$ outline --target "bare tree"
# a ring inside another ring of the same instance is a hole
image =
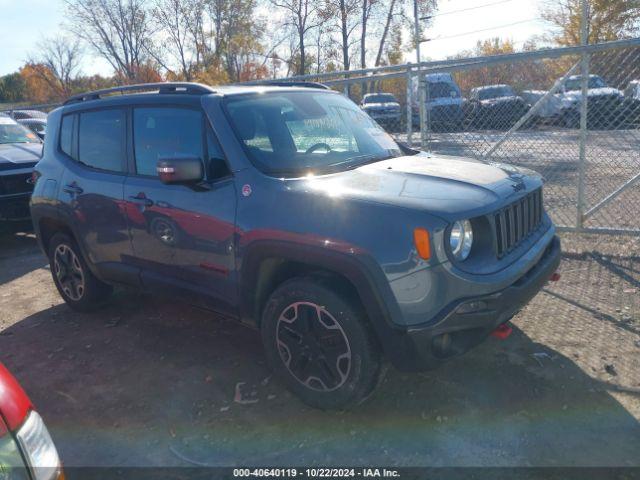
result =
[[[376,7],[377,1],[375,0],[362,0],[361,13],[361,27],[360,50],[360,68],[366,68],[367,39],[367,30],[369,19],[371,18],[375,5]]]
[[[71,40],[70,38],[62,36],[63,37],[47,38],[40,41],[37,46],[38,54],[30,57],[27,62],[32,68],[34,74],[38,76],[43,83],[47,84],[52,94],[59,98],[63,98],[67,97],[72,93],[74,81],[79,73],[79,69],[82,53],[78,40]]]
[[[302,75],[306,73],[307,65],[306,43],[305,42],[308,32],[318,27],[322,22],[318,15],[320,3],[316,0],[269,0],[273,5],[284,10],[287,16],[285,25],[292,27],[295,31],[298,41],[298,52],[300,57],[297,74]]]
[[[89,44],[101,56],[108,61],[115,71],[129,80],[134,80],[138,72],[148,58],[148,53],[152,35],[149,14],[145,0],[64,0],[67,8],[71,31]]]
[[[196,73],[202,69],[205,58],[208,52],[207,37],[208,33],[204,29],[206,0],[155,0],[154,6],[151,11],[152,20],[156,27],[156,34],[161,38],[157,45],[148,45],[150,55],[166,70],[173,73],[173,63],[178,64],[179,76],[188,81],[193,80]]]
[[[396,13],[396,8],[397,0],[388,0],[388,6],[386,11],[384,27],[381,34],[378,46],[378,49],[375,61],[375,66],[379,66],[381,62],[389,32],[393,20]]]
[[[361,24],[361,18],[360,16],[362,0],[325,0],[325,8],[322,15],[327,19],[334,19],[336,28],[338,33],[342,59],[342,65],[344,70],[349,70],[351,65],[351,47],[357,40],[353,40],[353,34]]]

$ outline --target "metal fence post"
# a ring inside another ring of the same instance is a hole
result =
[[[580,117],[579,155],[578,176],[578,189],[576,228],[583,229],[584,213],[586,158],[586,147],[588,131],[588,91],[589,69],[589,61],[590,55],[584,50],[581,57],[581,94]],[[581,42],[582,46],[588,45],[588,5],[587,0],[581,0],[581,8],[582,12],[581,25]]]
[[[426,79],[425,74],[418,70],[418,88],[419,110],[420,145],[421,149],[425,149],[427,144],[426,115]]]
[[[406,90],[406,107],[407,111],[406,118],[407,124],[406,128],[407,138],[407,144],[410,145],[412,144],[413,129],[412,120],[412,102],[413,104],[412,81],[411,67],[409,63],[407,66],[406,83],[407,81]]]

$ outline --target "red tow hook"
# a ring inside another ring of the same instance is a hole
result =
[[[504,340],[508,338],[512,332],[512,327],[510,326],[506,323],[500,325],[490,334],[493,336],[501,340]]]
[[[561,276],[558,272],[554,272],[549,279],[550,282],[556,282],[560,280]]]

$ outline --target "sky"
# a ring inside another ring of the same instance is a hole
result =
[[[532,36],[543,32],[544,24],[539,18],[539,0],[440,0],[439,9],[432,25],[422,35],[433,40],[422,44],[422,58],[441,59],[463,50],[473,48],[478,40],[499,36],[511,39],[520,47],[522,42]],[[61,35],[64,18],[64,9],[63,0],[0,0],[0,76],[16,71],[32,53],[36,51],[37,45],[43,38]],[[110,66],[102,59],[86,54],[81,69],[83,74],[89,75],[99,73],[107,76],[112,73]],[[408,53],[406,61],[415,61],[415,53]]]

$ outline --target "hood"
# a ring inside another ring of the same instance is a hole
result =
[[[493,98],[489,99],[481,100],[481,103],[487,105],[494,105],[503,103],[524,102],[521,96],[510,95],[512,96],[505,96]]]
[[[449,221],[461,218],[469,218],[492,211],[541,185],[542,181],[539,175],[529,170],[502,164],[487,164],[467,158],[421,154],[413,156],[404,156],[363,166],[353,170],[317,177],[292,180],[301,188],[330,196],[358,199],[425,211]]]
[[[604,87],[600,88],[588,89],[588,98],[602,96],[614,96],[623,97],[623,92],[617,89],[609,87]],[[574,90],[565,92],[565,96],[578,100],[582,98],[582,94],[581,90]]]
[[[42,144],[36,143],[29,144],[27,143],[22,143],[18,144],[0,144],[0,169],[5,169],[15,165],[16,169],[25,164],[33,164],[40,160],[42,153]]]
[[[400,104],[397,102],[384,102],[380,103],[370,103],[364,104],[363,109],[375,109],[400,108]]]

